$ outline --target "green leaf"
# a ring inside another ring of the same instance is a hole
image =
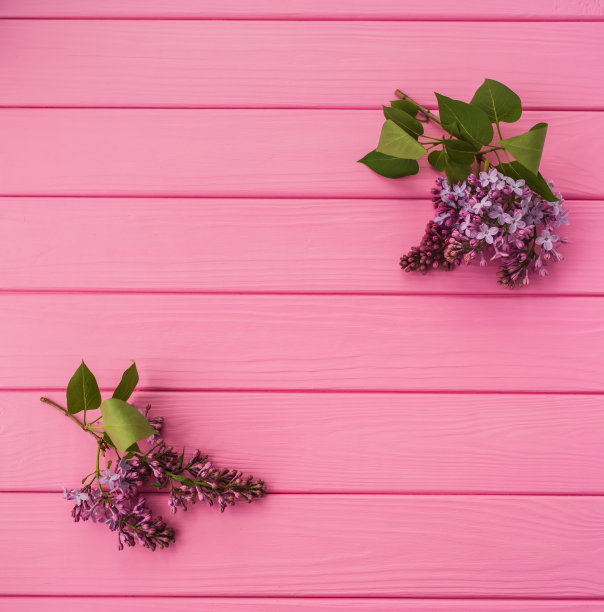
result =
[[[127,401],[131,395],[139,381],[139,376],[135,362],[133,361],[132,365],[124,371],[120,382],[114,392],[112,397],[118,399],[125,401]]]
[[[154,435],[155,431],[144,416],[133,406],[119,399],[112,398],[104,401],[101,405],[101,410],[103,417],[103,427],[109,436],[115,447],[120,452],[125,453],[138,441]]]
[[[425,148],[404,130],[391,120],[386,120],[382,128],[379,143],[376,150],[378,152],[400,158],[417,160],[425,154]]]
[[[419,170],[418,162],[414,160],[402,159],[381,153],[374,150],[358,161],[371,169],[379,175],[390,178],[400,178],[406,176],[417,174]]]
[[[446,166],[447,160],[447,153],[443,150],[436,150],[431,152],[428,156],[428,160],[431,166],[440,172],[444,171]]]
[[[103,437],[103,441],[110,447],[116,448],[115,447],[115,446],[107,432],[104,432]]]
[[[465,181],[471,172],[471,165],[461,164],[452,161],[451,159],[447,158],[445,168],[445,173],[450,185],[454,185],[455,183]]]
[[[465,165],[473,163],[477,152],[475,147],[473,145],[462,140],[449,139],[445,139],[444,147],[451,160],[456,163]]]
[[[396,108],[406,112],[414,118],[417,114],[418,110],[418,106],[414,103],[408,100],[403,100],[397,99],[390,102],[392,108]]]
[[[98,408],[101,404],[101,394],[95,377],[85,364],[83,360],[69,382],[67,388],[67,408],[69,413],[73,414],[81,411],[94,410]]]
[[[440,172],[444,171],[450,184],[452,185],[458,182],[462,182],[467,178],[471,171],[471,165],[467,164],[461,164],[456,162],[449,156],[445,150],[437,150],[431,152],[428,157],[428,161],[434,168]]]
[[[505,175],[515,179],[515,180],[524,179],[527,186],[533,191],[544,198],[546,201],[553,202],[558,200],[551,190],[543,176],[539,173],[535,175],[516,160],[509,163],[503,162],[496,166],[499,171]]]
[[[522,113],[522,108],[521,101],[518,95],[509,88],[500,82],[490,79],[485,79],[483,83],[478,89],[471,100],[471,104],[478,107],[486,113],[492,123],[506,122],[512,123],[518,120]]]
[[[383,110],[385,118],[391,120],[417,140],[420,135],[423,135],[424,131],[422,124],[416,119],[403,110],[383,106]]]
[[[507,151],[513,155],[516,160],[536,175],[539,168],[548,126],[546,123],[539,123],[532,127],[529,131],[517,136],[498,141],[496,144],[504,147]]]
[[[489,145],[493,137],[493,129],[490,121],[486,113],[476,106],[458,100],[452,99],[435,92],[438,102],[440,119],[444,128],[452,135],[462,140],[469,142],[479,148],[478,145]]]

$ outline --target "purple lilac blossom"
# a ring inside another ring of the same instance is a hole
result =
[[[187,504],[194,504],[198,501],[205,501],[210,507],[216,502],[221,512],[238,500],[252,501],[265,495],[265,483],[250,476],[244,477],[240,471],[215,468],[205,455],[198,450],[185,462],[183,453],[179,454],[161,438],[164,417],[148,417],[150,405],[143,413],[157,433],[147,440],[152,443],[148,452],[117,460],[112,471],[109,463],[106,469],[97,472],[95,478],[80,489],[63,489],[64,498],[76,502],[71,512],[75,522],[86,521],[105,523],[110,530],[117,532],[119,550],[137,543],[149,549],[164,548],[175,542],[175,533],[160,516],[154,517],[141,493],[141,488],[147,484],[159,488],[170,487],[168,506],[173,514],[179,509],[187,510]]]
[[[428,223],[420,245],[401,258],[401,267],[407,271],[417,270],[424,273],[437,268],[451,269],[463,263],[469,264],[479,255],[480,266],[485,266],[488,259],[501,261],[497,282],[510,288],[528,284],[530,272],[544,276],[548,274],[547,265],[563,259],[559,247],[568,240],[553,233],[554,229],[568,225],[568,211],[563,208],[564,199],[557,193],[555,202],[548,202],[532,191],[523,181],[504,176],[493,167],[487,172],[480,172],[478,177],[471,173],[465,181],[451,186],[445,177],[437,177],[434,193],[435,218]]]

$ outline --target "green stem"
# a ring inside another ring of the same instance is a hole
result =
[[[95,476],[94,480],[96,480],[98,489],[102,495],[102,496],[108,503],[109,499],[109,495],[102,487],[100,481],[100,458],[102,444],[102,441],[97,444],[96,464],[95,469]],[[92,484],[92,480],[90,484]]]
[[[480,172],[481,164],[482,164],[484,159],[482,155],[483,154],[479,154],[477,155],[476,156],[476,171],[475,176],[478,177]]]
[[[98,444],[97,447],[96,462],[96,466],[95,470],[97,482],[100,478],[100,468],[99,463],[100,465],[100,460],[101,444]],[[99,490],[100,488],[100,481],[99,483]]]
[[[502,147],[495,146],[488,149],[481,150],[480,153],[481,154],[493,152],[499,150],[504,150],[504,148]]]
[[[96,472],[93,472],[89,474],[82,479],[82,484],[85,484],[88,479],[92,477],[94,481],[95,473]]]
[[[89,433],[96,439],[98,444],[102,444],[102,438],[88,428],[88,426],[83,423],[70,413],[64,408],[53,401],[45,397],[41,397],[40,401],[54,407],[61,412],[79,426],[83,430]]]
[[[407,100],[411,102],[416,105],[421,113],[427,118],[442,126],[439,118],[430,111],[418,103],[406,94],[400,90],[396,89],[394,94],[398,97],[403,100]]]
[[[498,134],[500,140],[503,140],[503,137],[500,128],[499,122],[497,122],[496,125],[497,130]],[[508,162],[509,163],[511,163],[511,160],[506,149],[503,147],[499,147],[504,150],[505,155]]]
[[[438,143],[443,142],[443,140],[439,138],[430,136],[425,134],[422,134],[421,137],[423,138],[427,138],[434,141],[437,141]]]

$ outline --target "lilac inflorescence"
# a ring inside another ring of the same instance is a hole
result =
[[[145,453],[137,453],[132,456],[116,461],[112,472],[109,463],[107,468],[92,474],[93,480],[79,489],[63,489],[64,499],[75,501],[72,511],[72,516],[76,522],[89,520],[106,524],[111,531],[117,532],[119,550],[137,543],[149,549],[164,548],[175,542],[175,531],[164,522],[161,516],[154,517],[140,489],[146,484],[159,489],[170,487],[168,505],[173,514],[180,508],[187,511],[187,505],[202,501],[211,506],[216,503],[221,511],[238,500],[252,501],[263,496],[266,491],[264,482],[234,470],[216,468],[198,449],[187,461],[184,457],[184,450],[180,455],[161,438],[164,419],[160,417],[148,417],[149,405],[143,413],[157,433],[150,438],[151,448]]]
[[[568,240],[555,234],[560,226],[568,225],[568,211],[564,209],[562,196],[558,193],[554,202],[548,202],[532,191],[523,180],[514,180],[493,168],[487,172],[481,172],[477,178],[473,173],[464,181],[451,186],[445,177],[438,177],[434,191],[435,218],[428,223],[420,245],[401,258],[401,267],[406,271],[418,271],[425,273],[432,269],[442,268],[449,270],[463,263],[469,264],[478,258],[483,267],[488,260],[500,260],[498,283],[510,288],[529,284],[529,274],[534,273],[544,276],[548,274],[547,265],[563,259],[559,247]]]
[[[164,548],[174,542],[174,530],[166,525],[161,516],[153,517],[152,511],[147,507],[145,498],[141,496],[137,488],[128,486],[123,488],[119,485],[110,490],[105,490],[98,486],[89,485],[86,489],[72,490],[64,490],[65,499],[69,500],[76,499],[76,504],[72,510],[72,516],[76,522],[90,520],[94,522],[105,523],[111,531],[116,531],[118,538],[118,549],[123,549],[124,545],[134,546],[136,542],[149,549]]]

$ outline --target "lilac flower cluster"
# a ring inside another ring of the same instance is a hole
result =
[[[532,191],[523,180],[514,180],[493,168],[486,172],[480,172],[479,177],[471,173],[466,181],[451,186],[445,177],[438,177],[434,191],[435,218],[428,223],[420,245],[401,258],[401,267],[406,271],[420,271],[425,274],[431,269],[443,268],[449,270],[463,263],[468,264],[478,258],[482,266],[487,265],[487,258],[501,261],[497,282],[510,288],[528,284],[530,272],[544,276],[548,274],[547,266],[564,258],[558,249],[568,240],[554,233],[558,228],[569,223],[561,194],[556,194],[556,201],[548,202]]]
[[[141,493],[142,486],[147,485],[160,489],[170,487],[168,505],[174,514],[179,507],[186,511],[188,505],[203,500],[211,506],[216,502],[221,511],[238,500],[252,501],[263,496],[266,491],[264,482],[250,476],[244,477],[240,471],[215,468],[205,455],[198,450],[185,462],[184,451],[179,455],[161,437],[164,419],[160,417],[148,417],[149,406],[144,413],[156,433],[147,440],[152,444],[148,451],[131,453],[127,457],[118,459],[112,472],[110,460],[104,470],[97,469],[83,480],[84,485],[81,489],[64,490],[64,499],[76,501],[71,513],[76,522],[89,520],[105,524],[118,535],[118,547],[121,551],[124,546],[133,546],[137,543],[152,550],[167,547],[175,541],[175,531],[163,521],[162,516],[154,517]]]
[[[94,522],[105,523],[111,531],[118,532],[118,547],[121,551],[125,545],[134,546],[136,542],[149,549],[165,548],[175,541],[175,531],[165,524],[161,516],[153,517],[152,511],[147,507],[145,497],[140,494],[138,488],[130,485],[124,478],[124,461],[118,461],[116,471],[112,474],[109,469],[104,470],[102,478],[98,479],[98,485],[89,484],[81,489],[73,490],[64,489],[65,500],[76,500],[71,514],[76,522],[90,520]],[[100,485],[109,482],[108,491]]]

